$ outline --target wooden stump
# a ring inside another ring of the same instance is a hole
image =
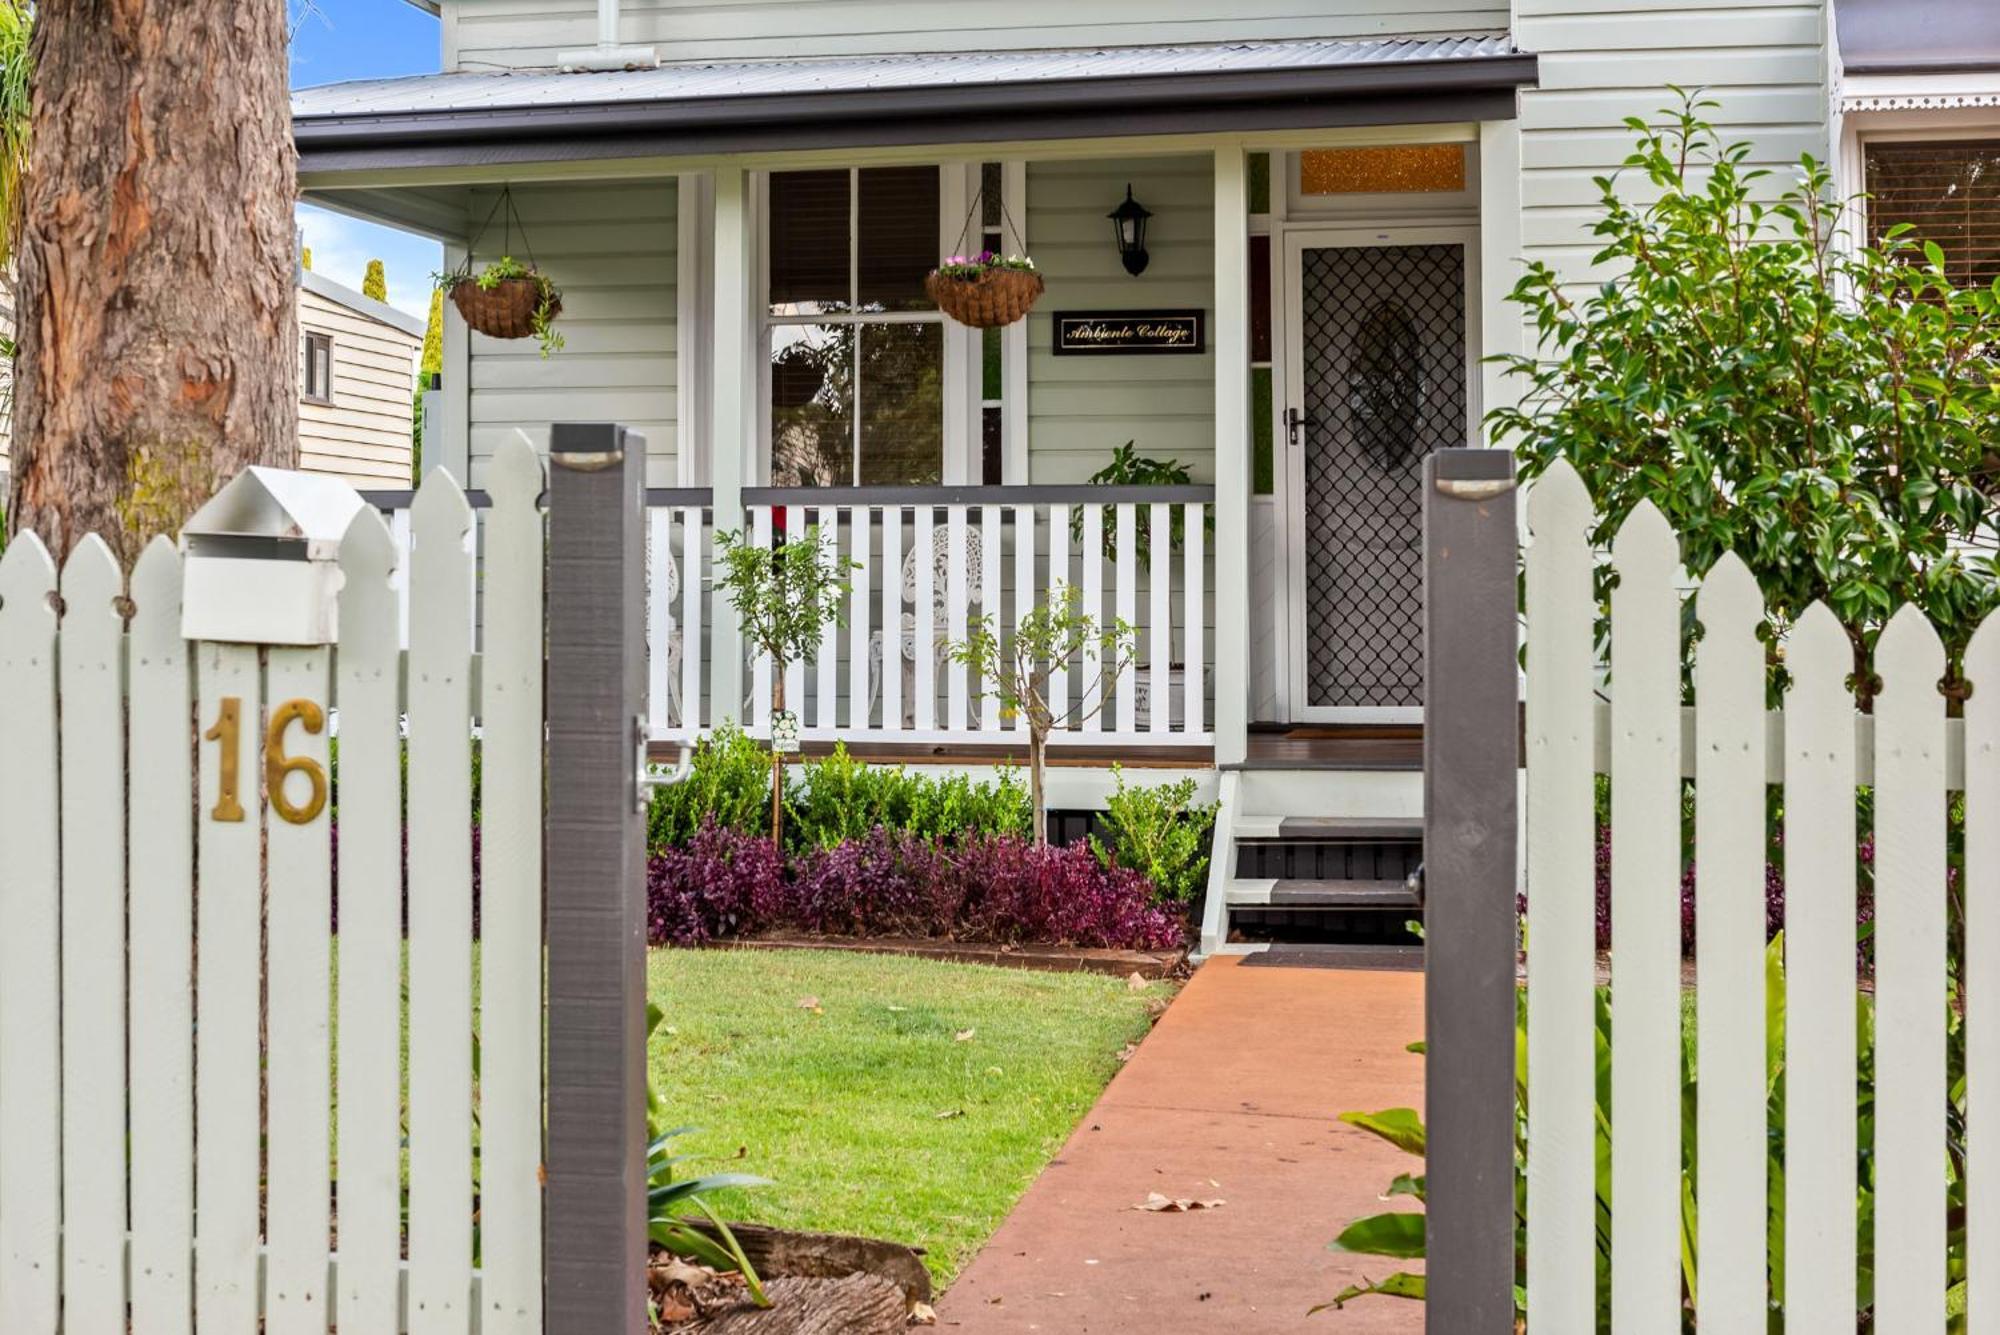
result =
[[[746,1302],[690,1328],[704,1335],[895,1335],[907,1327],[908,1311],[902,1290],[895,1281],[878,1274],[853,1274],[838,1279],[789,1277],[769,1281],[765,1287],[772,1306],[759,1309]]]

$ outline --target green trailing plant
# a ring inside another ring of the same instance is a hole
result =
[[[2000,483],[2000,291],[1954,286],[1940,248],[1894,226],[1877,245],[1855,245],[1861,208],[1835,198],[1827,170],[1810,156],[1800,161],[1801,182],[1781,191],[1749,162],[1750,148],[1724,142],[1703,115],[1717,104],[1686,94],[1658,125],[1630,119],[1637,143],[1621,174],[1599,179],[1598,275],[1571,286],[1548,263],[1532,262],[1512,293],[1539,333],[1535,352],[1501,359],[1523,386],[1519,403],[1488,414],[1495,441],[1516,446],[1526,478],[1566,459],[1591,491],[1601,517],[1591,539],[1605,545],[1640,501],[1652,501],[1679,535],[1687,574],[1701,578],[1726,551],[1744,560],[1764,590],[1774,638],[1815,600],[1824,601],[1848,632],[1864,709],[1875,692],[1868,659],[1879,630],[1902,604],[1916,603],[1938,629],[1948,652],[1947,694],[1963,698],[1962,654],[1973,630],[2000,599],[1990,541],[1983,544]],[[1610,568],[1599,566],[1599,596],[1608,596]]]
[[[770,1306],[757,1272],[730,1229],[704,1198],[704,1193],[733,1188],[753,1188],[771,1185],[769,1179],[742,1173],[711,1174],[698,1177],[677,1177],[676,1168],[691,1157],[672,1153],[672,1141],[696,1128],[666,1126],[665,1102],[649,1074],[647,1093],[648,1150],[647,1155],[649,1233],[653,1242],[673,1254],[722,1272],[741,1273],[752,1300],[760,1307]],[[659,1006],[647,1004],[647,1042],[665,1017]],[[705,1220],[713,1235],[687,1217],[690,1210]]]
[[[771,659],[773,718],[785,711],[785,679],[789,665],[815,656],[827,625],[844,625],[846,605],[851,586],[847,572],[859,564],[839,557],[833,545],[822,542],[818,526],[811,526],[796,539],[761,545],[735,530],[716,534],[719,569],[716,586],[728,595],[747,645]],[[782,847],[784,755],[774,743],[770,758],[771,839],[774,846]]]
[[[561,306],[561,292],[548,277],[530,264],[524,264],[507,254],[475,273],[468,268],[431,276],[435,285],[447,292],[462,282],[471,282],[482,290],[491,291],[507,280],[516,279],[530,280],[536,285],[537,301],[532,317],[531,331],[538,341],[541,354],[544,359],[567,346],[565,338],[553,325]]]
[[[1176,459],[1159,459],[1138,455],[1133,439],[1115,448],[1110,462],[1090,477],[1091,484],[1126,486],[1183,486],[1193,484],[1191,471]],[[1116,561],[1118,534],[1114,507],[1104,506],[1101,517],[1105,559]],[[1135,521],[1137,537],[1136,553],[1142,556],[1151,552],[1151,506],[1137,506]],[[1185,544],[1185,508],[1177,504],[1170,509],[1169,538],[1171,551],[1179,553]],[[1071,511],[1070,522],[1072,540],[1081,541],[1084,525],[1084,510]],[[1204,531],[1211,536],[1214,530],[1214,516],[1211,509],[1204,514]]]
[[[1106,867],[1123,866],[1144,876],[1153,886],[1156,900],[1183,905],[1193,902],[1206,886],[1211,852],[1211,837],[1218,803],[1195,803],[1196,783],[1192,777],[1164,785],[1128,786],[1122,766],[1112,764],[1115,787],[1101,824],[1109,840],[1092,833],[1089,842],[1100,863]]]
[[[1766,1081],[1768,1228],[1767,1274],[1771,1328],[1784,1327],[1786,1209],[1784,1167],[1787,1120],[1785,1069],[1785,965],[1782,933],[1766,948]],[[1947,1078],[1944,1117],[1949,1161],[1944,1205],[1947,1219],[1946,1308],[1952,1331],[1962,1330],[1966,1303],[1966,1146],[1965,1025],[1955,992],[1946,1008]],[[1856,1229],[1863,1244],[1857,1262],[1857,1325],[1868,1330],[1877,1280],[1867,1242],[1874,1230],[1875,1042],[1873,996],[1856,994],[1858,1036]],[[1609,1330],[1611,1192],[1609,1146],[1615,1128],[1610,1092],[1612,1014],[1608,989],[1599,988],[1595,1000],[1597,1328]],[[1681,1057],[1681,1264],[1684,1295],[1683,1332],[1694,1335],[1692,1299],[1698,1290],[1696,1168],[1697,1076],[1691,1029],[1684,1039]],[[1518,1319],[1525,1319],[1528,1092],[1527,1088],[1527,997],[1517,993],[1515,1112],[1515,1304]],[[1426,1237],[1422,1213],[1392,1210],[1353,1221],[1332,1243],[1336,1250],[1400,1261],[1424,1258]],[[1414,1109],[1393,1109],[1374,1113],[1344,1112],[1339,1119],[1421,1158],[1426,1149],[1425,1128]],[[1373,1295],[1423,1300],[1426,1295],[1423,1275],[1397,1270],[1380,1279],[1350,1286],[1314,1312]],[[1398,1174],[1384,1195],[1426,1200],[1424,1174]],[[1809,1109],[1802,1116],[1835,1116],[1833,1109]]]
[[[1025,721],[1029,730],[1030,782],[1034,842],[1048,842],[1044,764],[1048,735],[1058,723],[1068,726],[1095,716],[1109,703],[1112,686],[1136,654],[1137,632],[1120,618],[1104,626],[1084,611],[1080,592],[1059,580],[1044,600],[1019,619],[1012,637],[1003,637],[991,616],[978,617],[967,639],[946,645],[950,658],[971,668],[999,699],[1003,711]],[[1049,685],[1053,668],[1073,665],[1068,702],[1059,714],[1051,702]]]

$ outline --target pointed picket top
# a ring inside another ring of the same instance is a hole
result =
[[[1850,640],[1843,625],[1823,601],[1813,601],[1796,620],[1785,642],[1786,663],[1795,679],[1820,664],[1840,664],[1842,679],[1851,671],[1852,653]]]
[[[134,565],[130,580],[133,611],[131,626],[132,650],[138,666],[147,666],[154,656],[177,659],[184,643],[181,634],[182,574],[181,556],[173,541],[163,535],[153,538]]]
[[[1544,473],[1533,480],[1529,490],[1527,513],[1530,532],[1536,536],[1587,533],[1594,517],[1594,501],[1580,476],[1568,460],[1559,460]]]
[[[341,597],[371,580],[386,588],[386,582],[394,571],[399,555],[396,542],[382,518],[372,507],[365,507],[354,515],[342,539],[339,554],[339,564],[346,578]]]
[[[10,605],[26,602],[40,604],[52,623],[56,614],[46,598],[56,587],[56,568],[41,540],[33,531],[16,535],[8,544],[4,556],[0,556],[0,606],[19,613],[19,609]]]
[[[65,607],[65,620],[94,616],[118,620],[119,616],[115,601],[124,591],[123,573],[116,557],[108,545],[98,534],[93,533],[85,536],[72,550],[62,568],[60,585]]]
[[[544,487],[544,475],[539,453],[524,439],[516,437],[501,443],[487,464],[488,489],[496,508],[537,504]]]
[[[1696,596],[1697,618],[1707,634],[1752,632],[1764,620],[1765,612],[1761,590],[1745,562],[1735,552],[1727,552],[1719,559],[1704,579]]]
[[[434,540],[441,535],[462,540],[473,524],[473,511],[458,483],[446,469],[439,467],[431,470],[424,480],[411,506],[411,521],[418,543],[427,538]]]
[[[1945,671],[1945,655],[1942,643],[1931,621],[1915,603],[1906,603],[1892,617],[1881,633],[1876,646],[1874,666],[1876,674],[1883,679],[1882,695],[1921,690],[1935,695],[1935,687]],[[1937,697],[1941,709],[1943,697]]]
[[[1636,568],[1641,565],[1653,567],[1664,564],[1670,574],[1678,566],[1680,558],[1678,537],[1661,511],[1649,500],[1642,500],[1625,518],[1611,544],[1613,564],[1622,571]]]

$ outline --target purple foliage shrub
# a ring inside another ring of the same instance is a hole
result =
[[[684,848],[670,847],[652,854],[647,866],[647,935],[652,943],[688,946],[703,944],[718,937],[748,931],[771,914],[780,900],[783,868],[781,859],[767,839],[719,827],[707,820]]]
[[[965,840],[952,856],[953,874],[961,887],[960,934],[964,939],[1004,943],[1035,942],[1106,948],[1167,949],[1182,943],[1185,931],[1181,918],[1151,904],[1151,886],[1142,876],[1124,867],[1102,867],[1086,844],[1036,845],[1018,838],[998,836]]]
[[[648,935],[654,944],[699,945],[720,937],[779,927],[830,935],[940,937],[979,942],[1061,944],[1103,948],[1167,949],[1182,943],[1186,926],[1177,914],[1152,906],[1150,885],[1134,871],[1101,867],[1086,845],[1040,847],[1014,836],[978,836],[949,847],[903,832],[875,828],[864,837],[805,853],[787,866],[764,838],[718,828],[706,824],[686,848],[656,851],[648,866]]]
[[[959,914],[959,884],[949,873],[949,862],[933,843],[877,825],[863,838],[812,851],[793,864],[793,876],[784,888],[774,915],[794,926],[821,934],[927,936],[947,931]]]

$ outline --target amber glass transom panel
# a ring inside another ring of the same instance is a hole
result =
[[[1466,165],[1463,145],[1456,144],[1421,144],[1411,145],[1305,150],[1300,155],[1301,193],[1310,196],[1362,194],[1460,192],[1466,188]]]

